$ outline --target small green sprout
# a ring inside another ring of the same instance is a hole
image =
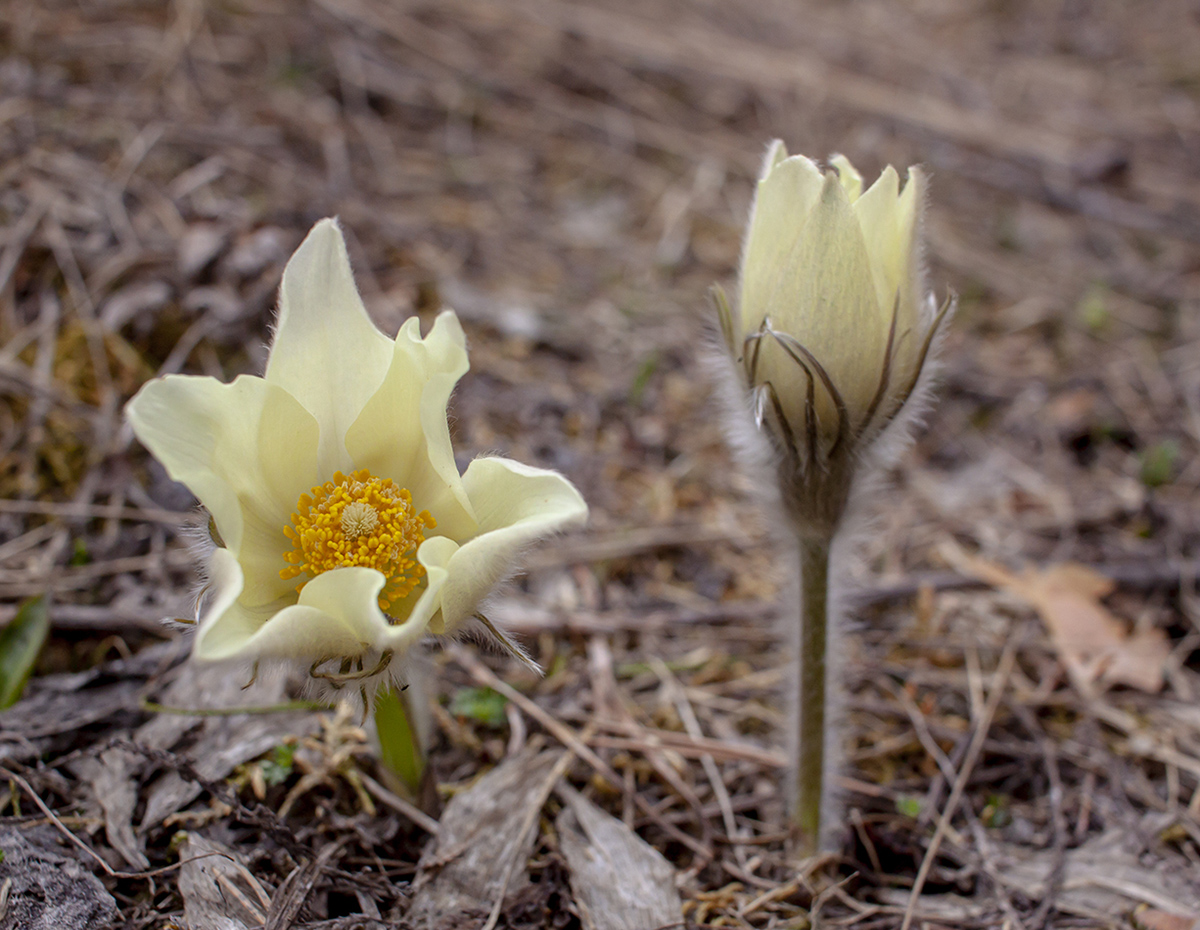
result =
[[[914,795],[903,794],[897,797],[895,804],[897,812],[914,820],[918,818],[921,812],[922,802],[920,798]]]
[[[454,716],[473,720],[493,729],[505,726],[507,720],[505,709],[507,701],[503,696],[489,688],[480,688],[473,687],[460,690],[451,699],[449,710]]]
[[[1141,481],[1147,488],[1157,488],[1170,483],[1173,479],[1180,450],[1178,442],[1172,438],[1158,443],[1145,450],[1141,456]]]
[[[276,786],[284,783],[291,776],[294,766],[295,745],[281,744],[274,749],[271,759],[265,760],[260,763],[260,767],[265,783],[269,786]]]

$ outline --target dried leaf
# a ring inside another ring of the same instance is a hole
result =
[[[1164,679],[1164,666],[1170,654],[1170,645],[1162,630],[1151,629],[1130,634],[1126,623],[1112,614],[1100,601],[1113,591],[1114,585],[1110,579],[1079,563],[1062,563],[1039,570],[1030,568],[1018,575],[993,564],[973,559],[968,561],[968,569],[981,578],[1016,595],[1034,607],[1040,615],[1063,662],[1074,680],[1085,687],[1099,681],[1111,684],[1122,684],[1152,693],[1161,691]]]
[[[555,821],[560,845],[570,873],[570,881],[581,920],[586,930],[648,930],[682,924],[681,901],[675,882],[675,870],[666,859],[622,822],[601,810],[569,786],[563,785],[557,788],[566,805]]]
[[[134,741],[149,748],[163,750],[174,749],[193,766],[202,779],[216,781],[225,777],[239,765],[273,750],[289,736],[305,736],[316,732],[319,725],[317,716],[306,712],[195,717],[179,714],[158,714],[135,732]],[[161,702],[170,706],[209,708],[270,705],[284,700],[286,681],[275,676],[265,676],[244,690],[239,676],[216,674],[190,661],[179,669],[177,676],[161,695]],[[145,808],[141,822],[143,828],[157,825],[195,799],[203,790],[200,784],[180,772],[169,769],[144,788]],[[185,735],[190,741],[185,751],[176,747]]]
[[[138,777],[143,760],[136,754],[114,747],[103,751],[97,757],[85,756],[73,767],[81,781],[87,785],[104,816],[107,837],[110,844],[133,869],[138,870],[148,869],[150,864],[132,827],[132,817],[138,802]]]
[[[1144,907],[1136,910],[1132,919],[1134,926],[1140,930],[1200,930],[1200,919],[1194,915],[1183,915],[1171,913],[1149,907]]]
[[[438,930],[481,925],[499,895],[512,895],[529,881],[526,865],[534,840],[533,821],[553,787],[549,780],[557,781],[556,766],[562,755],[531,748],[506,760],[467,789],[453,796],[441,817],[439,835],[422,856],[413,886],[412,906],[407,915],[408,925],[423,930]]]
[[[177,249],[177,265],[183,278],[189,280],[195,277],[216,259],[224,248],[227,240],[227,231],[217,225],[208,223],[197,223],[190,226],[178,242]]]
[[[1137,828],[1130,826],[1115,826],[1066,852],[1062,858],[1052,849],[1039,850],[1002,841],[995,842],[995,854],[1003,864],[1002,881],[1009,888],[1020,892],[1033,900],[1041,900],[1053,887],[1055,871],[1061,868],[1061,885],[1054,901],[1064,909],[1085,909],[1089,913],[1126,917],[1139,901],[1143,907],[1163,908],[1156,913],[1168,915],[1193,912],[1200,903],[1190,875],[1190,864],[1143,854],[1144,845]],[[1150,922],[1152,930],[1160,929]]]
[[[184,902],[184,910],[187,926],[193,930],[245,930],[252,927],[261,927],[270,905],[270,897],[232,849],[218,842],[194,833],[188,833],[180,850],[179,890]]]
[[[90,930],[107,926],[117,911],[116,902],[99,880],[78,861],[60,854],[60,838],[50,829],[28,830],[6,827],[0,834],[0,887],[8,886],[7,900],[0,916],[0,930]]]

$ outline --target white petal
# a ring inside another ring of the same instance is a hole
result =
[[[910,243],[903,257],[901,280],[901,309],[900,322],[913,328],[916,343],[920,343],[924,326],[932,321],[924,316],[922,309],[925,305],[924,260],[921,250],[923,239],[922,226],[926,195],[926,178],[924,173],[917,165],[909,168],[908,176],[897,206],[897,236],[902,241]]]
[[[226,549],[218,548],[210,554],[207,569],[207,587],[208,601],[200,620],[193,647],[193,654],[199,661],[217,661],[237,656],[250,637],[274,612],[269,608],[246,609],[235,606],[244,586],[244,576],[235,556]]]
[[[896,342],[890,386],[898,392],[908,385],[916,375],[916,366],[930,320],[924,311],[927,305],[925,300],[919,226],[924,205],[925,177],[919,167],[912,167],[903,190],[896,195],[897,180],[890,167],[871,190],[885,185],[893,205],[887,218],[890,222],[880,221],[881,234],[872,241],[867,226],[868,214],[860,215],[872,254],[873,268],[883,270],[892,287],[891,298],[896,309]]]
[[[436,533],[456,539],[468,538],[477,532],[477,523],[456,465],[448,426],[447,407],[455,385],[469,368],[464,335],[456,316],[450,312],[440,314],[427,337],[421,339],[418,319],[410,318],[402,327],[396,339],[392,361],[383,382],[346,433],[346,446],[357,468],[366,468],[375,475],[392,479],[411,492],[417,510],[429,510],[438,524]]]
[[[320,574],[306,585],[299,603],[248,608],[237,599],[241,578],[240,568],[230,554],[219,548],[210,558],[210,581],[217,593],[201,621],[193,652],[200,661],[279,659],[311,663],[324,658],[360,655],[373,647],[382,637],[387,624],[375,600],[385,581],[381,573],[365,568],[344,568]],[[336,614],[326,610],[334,606]]]
[[[861,174],[846,156],[839,154],[834,154],[829,161],[830,166],[837,170],[839,181],[847,192],[849,198],[852,203],[856,202],[862,193],[863,185],[863,179]]]
[[[764,306],[775,328],[791,335],[810,352],[825,369],[844,401],[852,421],[848,426],[859,425],[878,387],[890,314],[884,319],[880,313],[865,243],[847,194],[832,172],[825,180],[819,201],[803,223],[790,252],[779,259],[778,279]],[[804,436],[804,392],[798,389],[798,366],[779,345],[767,339],[762,348],[758,382],[771,381],[796,436]],[[831,436],[838,424],[833,400],[818,381],[815,396],[818,420],[823,435]],[[786,391],[779,389],[781,384],[792,388]]]
[[[896,302],[901,281],[905,278],[912,245],[911,237],[902,240],[899,219],[899,177],[890,164],[875,182],[852,206],[858,218],[871,262],[872,273],[879,305],[886,314],[889,321]]]
[[[448,574],[445,567],[431,560],[417,605],[403,623],[391,625],[376,601],[386,579],[372,568],[343,567],[320,574],[306,584],[296,604],[248,608],[238,600],[242,578],[241,569],[230,553],[218,548],[210,559],[210,582],[215,593],[201,622],[193,653],[202,661],[273,659],[296,660],[307,663],[329,658],[359,656],[371,650],[392,649],[399,653],[422,637],[440,601],[440,591]]]
[[[314,227],[286,265],[281,286],[278,322],[265,377],[297,398],[321,426],[319,461],[321,473],[329,477],[336,470],[351,471],[351,463],[344,448],[345,433],[383,380],[392,356],[391,341],[378,330],[368,316],[356,288],[343,237],[335,221],[326,218]]]
[[[759,176],[759,180],[765,179],[777,165],[789,157],[786,147],[783,141],[779,139],[774,139],[768,145]]]
[[[407,602],[392,605],[397,609],[397,616],[407,617],[404,623],[394,629],[403,632],[411,625],[439,636],[446,632],[442,609],[442,598],[445,581],[448,577],[450,561],[460,548],[458,543],[444,536],[438,536],[426,540],[418,550],[417,559],[426,568],[428,577],[438,582],[413,592]]]
[[[138,438],[164,466],[171,477],[187,486],[212,515],[225,546],[238,558],[247,574],[245,601],[254,605],[275,600],[291,589],[294,583],[281,581],[278,571],[285,566],[283,553],[293,548],[283,533],[301,493],[318,483],[316,456],[318,429],[316,420],[287,392],[258,378],[243,375],[227,386],[211,378],[175,375],[147,383],[127,406],[126,414]]]
[[[817,203],[823,184],[821,172],[813,162],[802,156],[794,156],[775,163],[758,185],[742,256],[739,306],[744,335],[757,330],[763,319],[772,295],[777,292],[788,271],[784,263],[794,250],[808,214]]]
[[[562,475],[500,458],[481,458],[472,462],[462,478],[479,520],[480,535],[464,544],[448,561],[449,576],[442,591],[443,620],[446,631],[452,632],[475,612],[479,603],[496,583],[504,577],[520,550],[535,540],[584,521],[587,515],[587,506],[578,491]]]

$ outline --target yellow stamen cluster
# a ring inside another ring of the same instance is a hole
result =
[[[345,566],[361,566],[379,570],[388,579],[379,596],[379,607],[386,612],[394,602],[404,599],[419,583],[426,571],[415,559],[416,550],[425,539],[424,530],[436,527],[436,522],[427,510],[415,514],[411,493],[391,480],[374,477],[365,469],[348,476],[336,471],[332,480],[300,496],[290,524],[282,529],[295,547],[283,557],[290,564],[279,572],[285,581],[306,574],[311,578],[325,571]],[[296,587],[300,591],[307,579]]]

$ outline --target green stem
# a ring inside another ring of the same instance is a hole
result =
[[[395,777],[407,800],[414,802],[420,797],[426,762],[425,748],[421,739],[419,723],[412,702],[415,696],[412,690],[401,691],[390,687],[381,689],[376,698],[374,716],[380,747],[381,761]]]
[[[793,698],[794,729],[791,765],[793,779],[790,818],[797,849],[802,856],[816,853],[820,842],[824,787],[826,695],[826,657],[828,610],[828,579],[830,540],[823,538],[800,537],[799,542],[800,584],[798,655],[798,671]]]

